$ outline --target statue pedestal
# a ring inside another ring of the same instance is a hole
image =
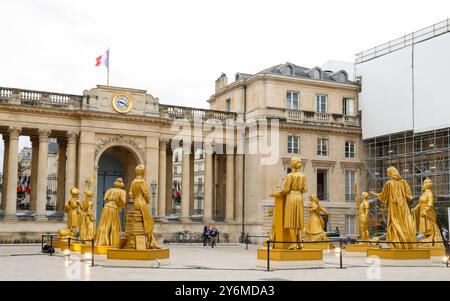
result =
[[[432,264],[431,257],[431,253],[429,249],[381,249],[367,249],[367,263],[372,265],[376,265],[378,263],[373,259],[378,259],[381,266],[429,266]]]
[[[364,256],[364,258],[367,254],[367,250],[370,249],[380,249],[381,247],[381,245],[361,244],[348,244],[347,246],[346,244],[345,253],[343,253],[347,256]]]
[[[302,244],[303,248],[301,249],[306,250],[330,250],[334,248],[333,244],[330,242],[325,242],[321,243],[306,243]]]
[[[145,250],[125,249],[109,248],[107,251],[107,259],[111,259],[134,260],[155,260],[168,259],[170,254],[169,249],[165,248],[166,249],[149,249]]]
[[[81,248],[83,244],[78,242],[73,242],[75,243],[71,243],[71,251],[78,252],[82,251],[81,250]]]
[[[51,242],[54,249],[59,249],[63,250],[68,249],[68,241],[66,240],[55,240]],[[50,245],[50,242],[47,242],[48,245]],[[71,250],[72,248],[72,242],[71,244]]]
[[[105,255],[107,254],[107,250],[112,247],[106,246],[94,246],[94,254],[101,255]],[[90,244],[82,244],[81,247],[80,252],[81,254],[92,253],[92,245]]]
[[[276,249],[270,249],[270,268],[281,268],[304,267],[323,267],[323,254],[321,250],[298,250]],[[267,249],[257,249],[257,256],[258,262],[256,266],[266,268],[267,266]]]

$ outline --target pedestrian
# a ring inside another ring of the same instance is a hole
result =
[[[211,247],[214,248],[217,242],[218,237],[219,233],[219,231],[213,226],[210,232],[211,242]]]
[[[205,224],[203,231],[203,245],[205,248],[208,244],[209,237],[210,233],[210,227],[206,225]]]
[[[442,235],[445,240],[447,240],[450,238],[448,237],[449,233],[448,230],[444,227],[442,229]]]
[[[337,226],[335,230],[336,235],[338,235],[339,237],[340,233],[339,229]]]

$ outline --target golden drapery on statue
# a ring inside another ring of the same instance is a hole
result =
[[[150,195],[149,190],[144,178],[144,172],[145,170],[143,165],[138,165],[135,170],[136,174],[136,178],[132,181],[130,189],[129,194],[130,199],[134,200],[134,210],[141,212],[143,217],[144,229],[145,235],[147,239],[147,248],[151,249],[156,248],[160,248],[156,241],[153,233],[154,223],[153,219],[150,213],[148,206],[150,202]]]
[[[383,190],[379,194],[372,192],[371,193],[377,196],[382,203],[388,206],[387,235],[386,237],[387,241],[395,242],[388,244],[393,248],[409,249],[417,247],[415,243],[410,243],[403,244],[402,242],[416,242],[416,233],[414,223],[409,209],[408,204],[413,198],[410,187],[406,180],[402,179],[398,171],[395,167],[389,167],[387,170],[387,174],[390,179],[384,185]]]
[[[104,196],[104,200],[106,203],[102,211],[98,225],[95,240],[95,244],[99,246],[110,246],[116,248],[120,248],[120,233],[121,229],[119,212],[124,208],[126,201],[126,191],[123,189],[124,185],[122,178],[118,178],[114,183],[115,187],[107,190]]]
[[[286,196],[286,202],[284,216],[284,228],[289,229],[292,243],[289,249],[299,249],[302,247],[295,242],[302,241],[302,232],[304,228],[304,210],[303,193],[307,192],[306,177],[299,171],[302,166],[302,161],[297,157],[292,157],[290,162],[292,171],[287,177],[283,189],[281,190],[281,194]]]
[[[432,186],[432,181],[428,178],[423,181],[423,192],[419,199],[419,202],[416,207],[411,210],[413,219],[416,227],[416,232],[423,234],[424,238],[421,242],[430,242],[430,244],[419,244],[419,247],[443,247],[443,243],[435,243],[443,240],[440,230],[437,224],[436,212],[434,204],[434,198],[433,194],[431,190]]]
[[[328,211],[323,208],[318,201],[318,197],[315,195],[310,195],[310,203],[308,209],[309,213],[309,217],[308,222],[306,226],[305,232],[307,241],[327,241],[329,240],[324,230],[325,224],[323,219],[320,213],[324,213],[325,215],[329,215]]]
[[[71,197],[69,198],[64,207],[64,212],[68,214],[67,223],[67,228],[58,230],[58,238],[66,238],[68,237],[75,238],[77,234],[77,228],[80,224],[80,209],[81,205],[78,197],[80,192],[76,187],[72,187],[70,190]]]
[[[86,181],[86,186],[84,194],[84,199],[81,204],[80,227],[80,240],[84,243],[93,239],[94,239],[95,230],[95,219],[93,209],[93,193],[90,189],[93,182],[93,178],[89,177]]]

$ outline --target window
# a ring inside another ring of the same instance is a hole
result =
[[[287,91],[286,94],[286,105],[287,109],[296,110],[300,109],[299,108],[299,92],[289,91]]]
[[[345,200],[350,202],[355,200],[354,189],[354,185],[356,177],[356,172],[354,171],[345,170]]]
[[[327,109],[327,95],[316,95],[316,113],[326,113]]]
[[[345,232],[347,236],[355,235],[356,231],[355,230],[355,215],[346,215],[345,218]]]
[[[343,101],[343,115],[350,116],[355,116],[355,100],[350,98],[344,98]]]
[[[288,136],[288,154],[299,154],[299,141],[301,139],[297,136]]]
[[[355,142],[353,141],[345,141],[345,157],[348,158],[355,158]]]
[[[226,111],[229,112],[230,112],[231,108],[231,100],[228,98],[226,101]]]
[[[318,138],[317,141],[317,155],[322,156],[328,156],[328,139],[320,138]]]
[[[328,170],[317,170],[317,196],[319,200],[328,201]]]

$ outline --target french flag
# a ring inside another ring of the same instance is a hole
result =
[[[94,66],[107,66],[105,67],[109,69],[109,48],[104,54],[96,58],[96,65]]]

